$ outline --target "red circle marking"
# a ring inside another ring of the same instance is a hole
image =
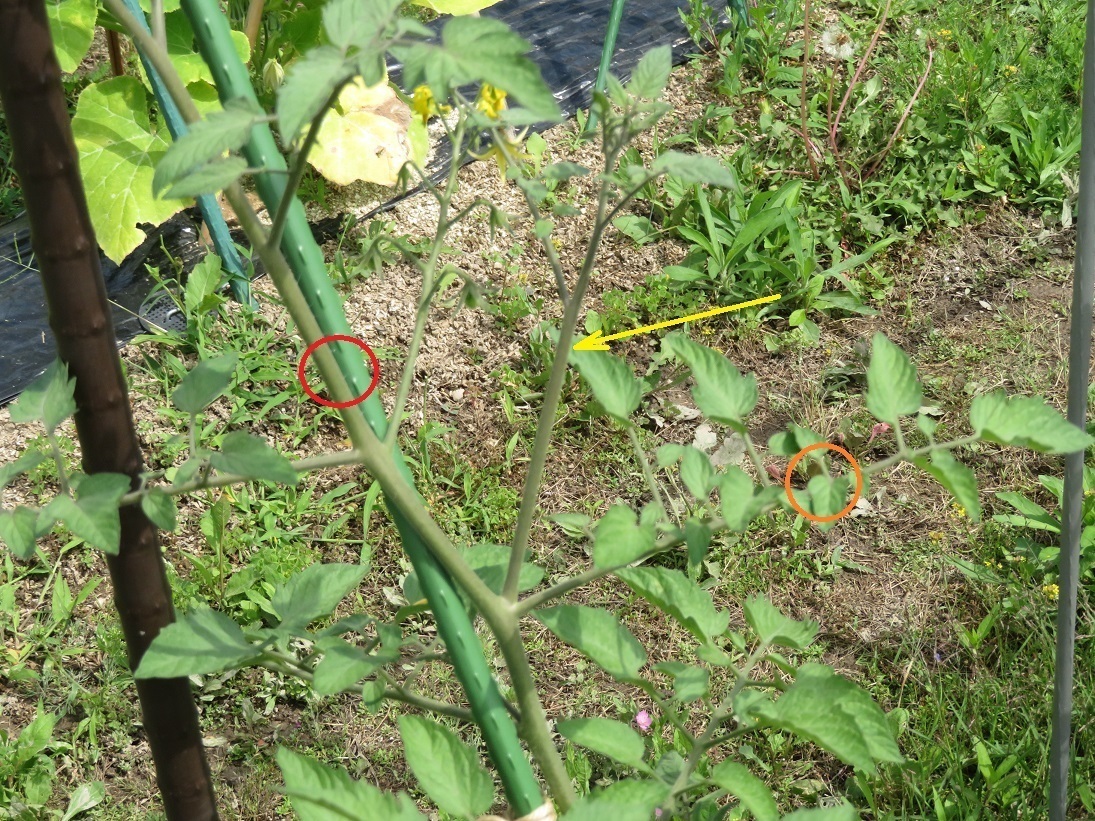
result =
[[[302,356],[297,369],[298,378],[307,394],[311,399],[324,406],[338,409],[342,409],[354,406],[364,401],[376,388],[379,382],[380,372],[379,360],[371,348],[361,340],[351,336],[337,334],[323,337],[310,344]],[[357,346],[367,353],[371,361],[372,369],[372,378],[370,384],[362,394],[354,399],[343,402],[335,402],[321,397],[310,387],[306,378],[305,371],[308,358],[321,346],[330,342],[348,342]]]
[[[850,513],[859,499],[863,489],[863,478],[860,466],[857,461],[848,451],[841,447],[827,442],[818,442],[807,447],[798,452],[791,460],[786,470],[784,482],[784,487],[791,504],[795,511],[812,522],[825,523],[835,521]],[[854,471],[856,479],[856,487],[852,499],[844,509],[833,515],[825,517],[817,516],[808,512],[800,506],[794,497],[791,486],[791,479],[793,470],[798,463],[806,454],[820,448],[836,451],[845,457],[851,465]]]

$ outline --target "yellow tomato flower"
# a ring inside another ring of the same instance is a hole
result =
[[[1049,584],[1043,585],[1042,590],[1043,594],[1051,601],[1056,601],[1059,596],[1059,588],[1057,584]]]
[[[451,107],[447,105],[438,105],[430,88],[425,85],[420,85],[413,90],[411,107],[413,112],[421,117],[424,125],[433,117],[447,114],[451,111]]]
[[[506,107],[506,92],[488,84],[482,84],[476,102],[477,109],[491,119],[498,119],[501,113]]]

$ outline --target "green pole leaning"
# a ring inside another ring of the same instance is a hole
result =
[[[432,557],[399,509],[387,502],[406,552],[419,577],[451,659],[504,788],[511,810],[520,817],[530,814],[546,803],[469,617],[447,573]],[[331,282],[321,252],[312,235],[301,203],[295,197],[290,206],[281,248],[324,334],[352,334],[339,296]],[[216,0],[182,0],[182,6],[192,25],[201,54],[209,66],[222,102],[242,97],[258,103],[246,68],[236,53],[230,37],[230,28]],[[250,166],[282,173],[258,173],[254,179],[260,196],[270,213],[275,213],[286,186],[286,163],[267,124],[256,125],[244,152]],[[361,395],[372,379],[360,352],[341,345],[332,351],[351,389]],[[377,391],[358,406],[375,434],[383,440],[388,425]],[[413,479],[397,448],[395,460],[409,484]]]

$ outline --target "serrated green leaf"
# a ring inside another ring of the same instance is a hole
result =
[[[332,46],[322,46],[310,51],[292,64],[287,72],[285,80],[278,89],[277,112],[279,127],[283,141],[290,143],[295,142],[305,124],[311,121],[321,110],[335,90],[352,76],[354,71],[339,49]]]
[[[91,219],[97,241],[108,258],[119,263],[145,239],[145,233],[136,226],[143,223],[160,225],[186,205],[186,201],[157,199],[151,190],[154,168],[167,151],[168,143],[150,128],[146,91],[135,77],[120,77],[88,86],[80,95],[72,125]]]
[[[675,697],[683,703],[690,703],[705,698],[709,695],[709,673],[705,668],[684,664],[680,662],[671,661],[655,664],[653,669],[666,674],[672,676]]]
[[[25,388],[17,401],[10,406],[9,410],[11,421],[19,423],[41,422],[48,432],[52,433],[61,423],[76,411],[76,405],[74,399],[75,379],[68,377],[67,366],[56,358],[40,376],[35,379]]]
[[[916,465],[930,474],[948,491],[953,495],[958,504],[962,505],[971,519],[975,521],[979,520],[981,513],[976,477],[970,469],[958,461],[948,451],[938,450],[931,453],[931,460],[921,457],[912,460]]]
[[[1062,415],[1039,399],[1031,397],[1007,397],[1001,390],[989,394],[977,396],[971,404],[970,423],[977,435],[989,441],[1051,453],[1070,453],[1091,447],[1093,438],[1067,421]]]
[[[238,475],[246,478],[295,485],[299,478],[290,461],[259,437],[242,431],[237,431],[225,435],[220,452],[214,452],[211,458],[211,465],[221,472]]]
[[[117,555],[120,538],[120,525],[118,502],[129,491],[131,484],[130,477],[110,472],[83,476],[76,489],[76,499],[65,495],[55,497],[43,512],[66,525],[74,535],[84,540],[91,546],[112,555]]]
[[[662,347],[664,352],[687,363],[695,382],[692,395],[698,407],[710,419],[728,425],[741,432],[746,432],[742,421],[754,408],[758,400],[757,381],[752,374],[744,375],[720,353],[695,342],[681,332],[675,332],[664,338]]]
[[[724,632],[729,624],[729,613],[716,608],[709,593],[679,571],[661,567],[636,567],[620,569],[617,574],[632,590],[676,620],[700,641],[708,641]]]
[[[367,50],[375,50],[375,44],[397,19],[401,0],[374,0],[368,3],[363,3],[358,0],[331,0],[323,6],[322,17],[324,28],[332,44],[344,50],[352,46]]]
[[[355,646],[340,638],[327,638],[316,648],[323,652],[323,657],[314,670],[313,687],[319,695],[331,695],[348,689],[386,664],[398,659],[398,650],[381,650],[373,654],[366,654],[362,648]]]
[[[811,620],[796,621],[785,616],[765,597],[757,596],[747,600],[742,604],[746,621],[764,644],[786,647],[792,649],[804,649],[812,643],[817,633],[818,623]]]
[[[642,398],[642,384],[635,376],[631,368],[624,360],[609,353],[601,351],[575,351],[570,352],[572,360],[591,389],[596,399],[610,416],[626,425],[630,424],[629,418],[638,406]]]
[[[866,398],[867,409],[878,419],[894,425],[898,424],[901,416],[916,414],[922,405],[923,395],[915,367],[906,353],[880,333],[876,333],[873,339],[871,360],[867,373],[868,390]]]
[[[208,115],[199,122],[190,124],[188,131],[172,144],[156,168],[153,179],[153,190],[158,194],[207,164],[221,160],[225,151],[237,151],[247,142],[257,118],[263,114],[251,100],[241,98],[229,101],[222,110]]]
[[[884,712],[859,686],[835,674],[831,667],[808,662],[799,668],[794,684],[772,704],[765,706],[759,713],[763,724],[785,730],[812,741],[847,763],[868,773],[873,773],[880,762],[898,763],[903,760]]]
[[[485,17],[455,17],[443,27],[440,46],[422,43],[392,49],[392,53],[404,63],[403,81],[409,88],[425,83],[439,96],[447,96],[451,90],[469,83],[486,83],[505,91],[531,113],[544,121],[557,121],[562,117],[553,95],[544,81],[536,64],[525,56],[532,46],[500,21]]]
[[[154,640],[144,655],[134,676],[138,678],[170,678],[211,673],[244,666],[259,654],[259,649],[248,642],[238,624],[226,615],[203,606],[194,610],[164,628]]]
[[[647,658],[645,651],[640,643],[618,620],[613,614],[605,610],[583,606],[559,605],[535,611],[531,614],[564,642],[576,648],[616,679],[624,681],[636,679]]]
[[[742,764],[732,761],[722,761],[711,770],[711,780],[718,786],[724,789],[740,801],[742,806],[746,808],[757,821],[778,821],[779,817],[778,807],[770,789]]]
[[[773,453],[791,458],[807,446],[826,440],[820,434],[796,424],[792,423],[787,431],[780,431],[769,438],[768,447]]]
[[[34,558],[37,534],[37,522],[39,514],[37,510],[23,506],[19,506],[12,510],[0,510],[0,539],[11,551],[16,557],[22,560],[28,560]]]
[[[545,166],[542,173],[542,177],[546,180],[551,180],[563,182],[577,176],[585,176],[590,173],[590,169],[575,163],[562,161]]]
[[[689,154],[676,151],[667,151],[662,153],[652,165],[652,171],[657,174],[666,174],[686,184],[707,184],[724,188],[736,188],[738,184],[735,175],[716,158],[698,154]]]
[[[318,563],[310,566],[292,577],[275,591],[271,601],[272,606],[281,618],[280,626],[289,629],[302,629],[312,622],[333,613],[342,599],[361,582],[367,569],[362,566],[340,563]]]
[[[562,721],[556,724],[557,731],[573,743],[610,758],[626,766],[646,770],[650,769],[644,761],[645,745],[641,736],[625,723],[607,718],[585,718]]]
[[[230,186],[247,171],[248,164],[244,158],[235,156],[211,162],[182,177],[168,188],[164,196],[171,198],[181,198],[196,197],[206,194],[216,194]]]
[[[770,505],[775,504],[784,492],[781,487],[758,487],[752,478],[741,469],[735,466],[728,466],[719,480],[719,489],[722,515],[730,531],[741,533],[745,532],[756,517]]]
[[[480,763],[477,754],[450,731],[432,720],[417,716],[399,716],[398,723],[407,762],[426,794],[444,811],[460,817],[475,817],[487,812],[493,801],[493,783],[489,774]]]
[[[641,58],[633,71],[627,89],[636,96],[652,100],[660,97],[667,85],[672,67],[672,49],[667,45],[660,45],[646,52]]]
[[[594,535],[593,557],[595,566],[604,567],[631,563],[653,548],[655,543],[655,530],[653,525],[641,525],[634,511],[626,505],[617,504],[613,506],[597,524]]]
[[[146,516],[160,529],[169,532],[174,532],[177,526],[177,511],[173,497],[156,488],[151,488],[141,499],[141,507]]]
[[[826,473],[812,477],[807,484],[807,492],[810,498],[810,510],[815,516],[826,517],[837,514],[846,507],[849,495],[849,480],[845,477],[832,477]]]
[[[701,519],[690,519],[684,524],[685,542],[688,553],[689,568],[696,568],[703,560],[710,546],[712,536],[711,530]]]
[[[643,780],[625,779],[614,783],[604,788],[595,790],[580,799],[561,817],[561,821],[650,821],[655,809],[669,796],[669,786],[660,780],[650,779]]]
[[[686,446],[682,455],[681,476],[689,492],[700,502],[706,502],[715,484],[716,476],[714,469],[707,454],[693,446]]]
[[[276,759],[285,783],[285,790],[299,821],[360,821],[364,819],[383,819],[387,821],[423,821],[423,817],[406,794],[393,795],[384,793],[367,781],[356,781],[341,767],[329,767],[310,758],[291,751],[284,747],[278,747]]]
[[[0,465],[0,490],[5,487],[17,477],[32,470],[48,459],[47,455],[39,450],[27,450],[13,461]]]
[[[229,387],[238,363],[238,354],[231,350],[221,356],[201,361],[187,373],[171,396],[171,401],[177,408],[185,413],[199,413],[214,401]]]
[[[46,6],[48,21],[55,52],[62,71],[66,73],[73,73],[84,59],[93,41],[98,9],[96,0],[62,0],[58,2],[47,2]]]

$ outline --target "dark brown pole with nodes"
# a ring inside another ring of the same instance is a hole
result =
[[[95,240],[78,169],[77,154],[43,0],[0,0],[0,96],[13,146],[13,165],[20,178],[30,223],[34,251],[39,265],[58,353],[75,379],[76,425],[85,472],[118,472],[130,476],[135,489],[143,464],[115,339]],[[167,817],[172,821],[209,821],[217,816],[209,768],[205,758],[198,717],[187,678],[136,680],[136,687]],[[121,541],[118,555],[106,557],[131,669],[135,669],[155,635],[175,617],[156,529],[136,504],[121,509]]]

